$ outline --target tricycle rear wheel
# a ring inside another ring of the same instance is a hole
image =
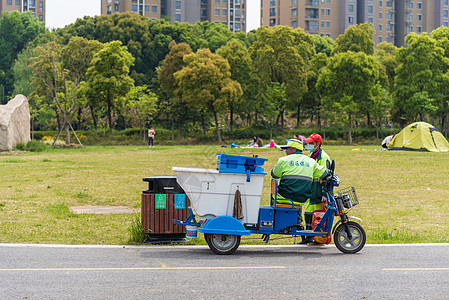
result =
[[[219,234],[205,233],[205,239],[209,247],[215,254],[222,255],[227,255],[231,254],[235,252],[239,246],[241,238],[241,236],[237,235],[229,235]]]
[[[355,222],[349,221],[347,224],[352,237],[350,240],[345,229],[345,224],[340,224],[336,229],[334,235],[334,242],[336,246],[341,252],[346,253],[356,253],[361,250],[364,246],[366,241],[366,234],[364,230],[361,225]]]

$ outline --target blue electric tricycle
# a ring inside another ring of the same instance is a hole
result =
[[[303,224],[298,224],[298,214],[301,210],[290,200],[292,204],[285,204],[285,200],[278,204],[277,180],[272,178],[270,206],[259,206],[259,215],[257,223],[244,223],[236,217],[224,215],[197,221],[191,207],[189,207],[190,214],[186,221],[173,220],[174,224],[200,227],[197,231],[204,233],[205,239],[210,249],[216,254],[225,255],[234,253],[240,245],[241,237],[253,234],[261,234],[262,240],[268,243],[271,235],[309,236],[319,243],[329,244],[333,234],[334,243],[339,250],[345,253],[357,253],[364,247],[366,240],[366,233],[360,224],[354,221],[362,221],[358,218],[347,215],[348,211],[359,202],[353,187],[337,190],[334,195],[334,187],[340,186],[340,180],[334,172],[335,161],[328,165],[329,174],[323,185],[323,195],[324,209],[313,213],[313,230],[304,230]],[[244,167],[249,177],[250,170],[254,170],[257,166],[246,162]],[[338,221],[334,223],[334,218],[338,216]]]

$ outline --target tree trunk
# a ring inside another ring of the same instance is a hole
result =
[[[175,122],[173,118],[172,120],[171,135],[171,140],[174,141],[174,128]]]
[[[278,113],[275,124],[275,131],[277,132],[279,124],[280,114],[281,114],[279,111],[279,115]]]
[[[215,110],[213,110],[213,112],[215,123],[217,134],[218,142],[221,143],[222,143],[222,140],[219,127],[218,121],[217,114]]]
[[[183,125],[181,120],[179,118],[178,123],[179,121],[178,125],[179,137],[181,140],[183,137],[183,132],[182,127]]]
[[[297,110],[297,121],[296,128],[299,128],[300,116],[300,106],[298,103]]]
[[[206,135],[206,130],[205,121],[204,112],[201,112],[201,122],[203,133],[203,135]]]
[[[352,117],[351,115],[348,115],[348,139],[350,144],[352,144]]]
[[[69,145],[70,143],[70,132],[68,116],[66,115],[64,115],[64,124],[66,137],[65,139],[66,145]]]
[[[97,138],[98,134],[98,121],[96,116],[91,105],[89,105],[89,106],[93,120],[94,124],[95,132],[95,138]]]
[[[231,106],[230,113],[230,133],[234,132],[233,131],[233,115],[234,111],[232,107]]]
[[[319,128],[321,129],[321,117],[320,110],[318,110],[317,115],[317,123]]]
[[[112,104],[109,98],[108,101],[108,114],[109,130],[109,135],[111,138],[112,134],[112,115],[111,108]]]
[[[373,128],[371,121],[371,117],[369,112],[367,112],[367,127],[371,128],[372,126]]]
[[[281,113],[281,131],[283,135],[284,133],[284,110],[282,110]]]

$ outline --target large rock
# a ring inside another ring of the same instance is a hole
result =
[[[30,139],[30,112],[27,98],[22,95],[17,95],[14,99],[10,101],[5,105],[0,105],[0,151],[12,150],[16,145],[18,143],[22,143],[26,144]]]

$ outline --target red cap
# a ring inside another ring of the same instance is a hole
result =
[[[322,143],[322,137],[318,134],[316,133],[314,133],[312,134],[304,141],[308,143],[317,142],[321,145]]]

